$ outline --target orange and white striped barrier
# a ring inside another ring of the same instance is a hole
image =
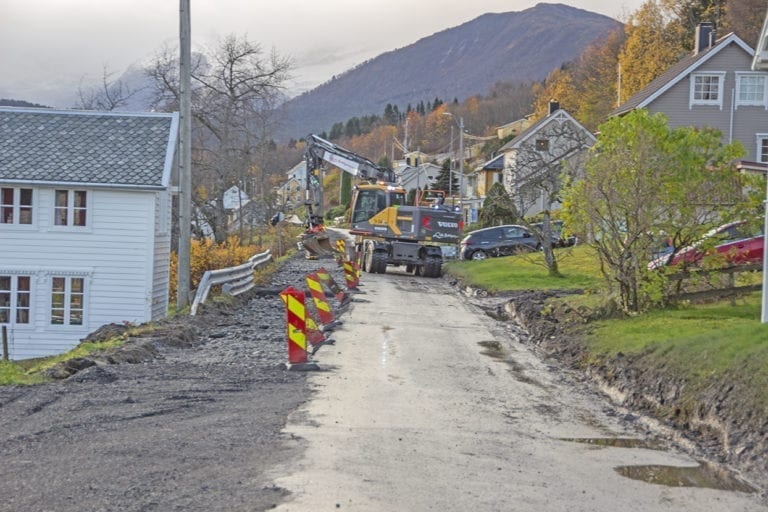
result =
[[[306,318],[305,295],[302,291],[289,287],[279,294],[286,307],[287,339],[288,349],[288,368],[299,370],[318,369],[317,365],[308,362],[306,331]]]

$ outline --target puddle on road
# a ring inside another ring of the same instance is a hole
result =
[[[653,450],[663,450],[664,448],[662,444],[656,441],[633,438],[619,438],[616,437],[612,438],[558,438],[562,441],[581,443],[602,447],[633,448],[637,448]]]
[[[533,385],[545,389],[546,387],[536,380],[525,375],[524,367],[515,360],[509,356],[509,354],[504,348],[501,342],[493,340],[491,341],[482,341],[477,344],[485,349],[481,353],[507,365],[511,374],[520,382]]]
[[[719,490],[753,493],[758,492],[755,488],[738,478],[726,469],[707,463],[701,463],[697,467],[681,467],[675,466],[653,465],[621,466],[614,468],[619,474],[625,477],[653,484],[675,487],[688,487],[707,488]]]

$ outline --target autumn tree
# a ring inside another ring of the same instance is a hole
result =
[[[679,44],[679,33],[668,30],[668,20],[655,0],[647,0],[631,17],[625,28],[626,34],[626,41],[619,55],[619,61],[621,76],[621,103],[629,98],[667,70],[671,66],[678,61],[685,51]]]
[[[217,242],[226,241],[228,220],[223,201],[223,193],[234,185],[243,189],[248,182],[256,184],[261,189],[254,192],[266,201],[267,168],[257,165],[260,155],[263,160],[269,149],[274,107],[288,77],[291,61],[273,52],[265,57],[260,47],[244,38],[229,36],[219,42],[218,46],[206,54],[196,54],[192,64],[193,170],[193,201],[198,212],[210,227]],[[178,64],[175,52],[166,50],[158,55],[147,71],[154,83],[156,108],[163,110],[177,110],[179,102]]]
[[[663,114],[650,115],[646,110],[636,110],[622,117],[615,117],[600,126],[600,135],[587,160],[583,176],[570,182],[563,192],[565,219],[571,229],[585,235],[598,254],[603,272],[612,295],[622,310],[628,312],[640,311],[663,299],[653,284],[657,283],[647,265],[655,243],[654,237],[663,231],[672,236],[676,247],[682,247],[698,239],[714,225],[719,224],[741,201],[741,189],[731,164],[744,151],[739,143],[723,145],[719,131],[689,127],[670,128]]]
[[[725,11],[724,22],[725,30],[734,32],[747,43],[754,48],[757,46],[759,36],[768,8],[768,0],[728,0]]]

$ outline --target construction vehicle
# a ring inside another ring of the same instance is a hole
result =
[[[385,273],[388,265],[405,266],[407,271],[426,277],[440,277],[444,255],[440,244],[458,244],[463,226],[461,213],[454,208],[439,204],[428,206],[406,205],[407,191],[397,184],[395,173],[390,169],[382,168],[369,160],[315,135],[308,135],[305,156],[307,165],[305,199],[307,214],[306,230],[301,242],[308,252],[324,252],[331,248],[323,228],[321,170],[328,163],[359,179],[353,190],[349,215],[350,235],[354,236],[353,255],[360,263],[363,270],[370,273]]]

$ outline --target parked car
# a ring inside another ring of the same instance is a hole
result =
[[[552,239],[552,247],[569,247],[577,244],[577,238],[573,235],[565,235],[563,228],[563,221],[557,220],[552,220],[550,223],[550,227]],[[532,227],[543,233],[543,223],[533,223]]]
[[[464,260],[481,260],[491,257],[507,256],[521,252],[529,252],[540,249],[540,244],[529,230],[519,225],[503,225],[478,230],[471,232],[461,241],[460,258]]]
[[[743,220],[722,225],[710,231],[700,240],[678,251],[663,255],[652,260],[648,265],[651,270],[665,265],[694,264],[699,262],[706,256],[712,254],[723,255],[728,262],[733,264],[762,263],[764,251],[764,235],[761,228],[752,228]],[[713,249],[707,249],[714,244]]]

